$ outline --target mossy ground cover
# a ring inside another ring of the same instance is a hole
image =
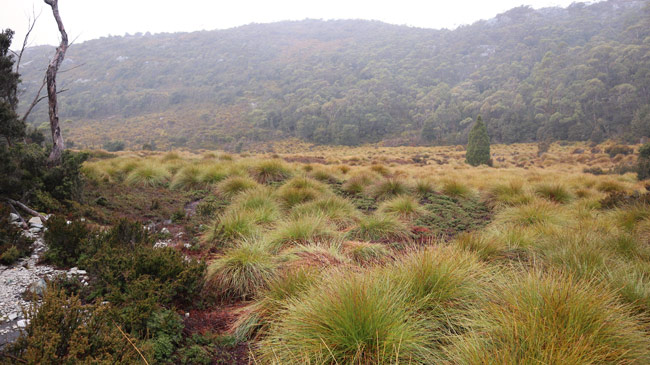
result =
[[[428,193],[419,200],[426,213],[416,219],[414,223],[414,232],[422,238],[429,236],[442,236],[448,238],[452,237],[461,232],[480,229],[486,226],[490,221],[492,214],[486,203],[474,198],[457,198],[438,193]]]

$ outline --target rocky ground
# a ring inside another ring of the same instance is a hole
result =
[[[43,240],[43,225],[39,218],[34,217],[29,222],[30,228],[22,233],[34,239],[32,256],[22,259],[10,266],[0,265],[0,347],[4,346],[17,338],[22,328],[26,327],[28,321],[24,316],[23,309],[27,309],[30,304],[25,294],[30,292],[40,296],[46,286],[46,280],[62,274],[78,277],[84,283],[86,279],[84,271],[73,268],[67,271],[58,270],[51,266],[38,264],[41,257],[46,250],[46,246]]]

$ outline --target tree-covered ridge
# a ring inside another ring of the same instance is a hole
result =
[[[637,138],[650,135],[650,6],[648,1],[612,0],[593,4],[536,10],[526,7],[515,8],[492,19],[453,30],[421,29],[360,20],[321,21],[315,20],[249,25],[226,30],[103,38],[71,46],[63,68],[73,69],[60,75],[61,82],[70,90],[60,96],[62,118],[73,120],[69,136],[79,142],[99,145],[108,140],[124,140],[133,148],[153,141],[158,146],[226,147],[242,140],[253,141],[292,136],[319,143],[353,144],[391,139],[395,143],[464,143],[473,120],[480,113],[486,121],[493,143],[548,139],[599,140],[609,137]],[[21,71],[28,94],[38,88],[50,48],[39,47],[28,50]],[[44,106],[34,116],[36,125],[46,120]]]

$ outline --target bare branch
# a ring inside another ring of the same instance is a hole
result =
[[[30,105],[21,119],[22,122],[25,122],[27,118],[36,105],[45,97],[40,97],[42,90],[46,83],[46,79],[44,78],[40,88],[39,89],[35,97]]]
[[[35,13],[33,8],[32,11],[32,16],[28,18],[28,27],[26,35],[25,35],[21,49],[18,55],[17,54],[16,69],[15,73],[19,73],[19,70],[21,61],[24,51],[27,47],[29,37],[41,13],[40,12],[37,16]]]

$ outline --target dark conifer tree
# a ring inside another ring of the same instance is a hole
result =
[[[475,167],[481,164],[490,164],[490,142],[485,123],[482,120],[481,116],[478,116],[477,120],[469,134],[466,156],[466,162]]]

